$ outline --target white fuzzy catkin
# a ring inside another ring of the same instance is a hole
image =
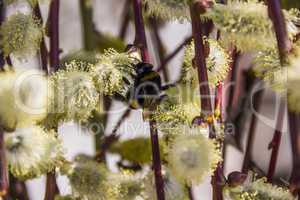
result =
[[[60,166],[63,161],[63,149],[62,144],[60,140],[56,138],[56,134],[52,131],[46,133],[41,127],[35,126],[24,128],[17,128],[14,132],[10,133],[5,133],[4,137],[5,143],[5,150],[9,168],[12,174],[18,178],[26,180],[38,177],[43,174],[47,173]]]
[[[37,123],[45,117],[47,112],[47,103],[48,99],[51,95],[48,90],[48,82],[43,72],[36,70],[23,70],[21,71],[9,71],[0,73],[0,104],[4,106],[0,106],[0,124],[6,129],[13,129],[17,127],[23,127]]]

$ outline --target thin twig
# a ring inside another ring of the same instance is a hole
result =
[[[298,195],[298,200],[300,197],[300,149],[300,143],[299,145],[300,138],[299,123],[300,119],[299,114],[292,112],[288,112],[290,133],[292,150],[293,167],[292,172],[290,179],[290,189],[291,191],[294,195]]]
[[[4,4],[3,0],[0,0],[0,26],[1,26],[4,20],[5,15],[4,8]],[[4,53],[1,49],[0,54],[0,69],[1,71],[4,70],[5,61],[4,54]]]
[[[48,51],[46,45],[45,39],[43,36],[42,39],[40,46],[40,52],[41,58],[42,70],[46,72],[47,74],[49,73],[48,66]],[[34,8],[34,12],[33,10],[35,17],[41,22],[39,23],[43,24],[43,21],[40,9],[40,7],[38,1],[35,7]]]
[[[161,169],[161,160],[160,155],[159,144],[158,133],[156,127],[156,122],[151,116],[153,113],[151,108],[150,110],[151,114],[150,115],[150,132],[152,148],[152,154],[153,168],[155,177],[155,181],[157,198],[159,200],[165,200],[164,191],[164,184]],[[141,50],[142,58],[143,62],[150,62],[149,57],[146,38],[145,29],[142,12],[142,4],[141,0],[133,0],[133,6],[135,22],[135,29],[136,31],[135,40],[134,44],[140,48],[141,48]]]
[[[10,193],[9,192],[10,196],[14,199],[23,200],[29,200],[29,198],[27,190],[25,183],[26,182],[21,181],[16,178],[15,178],[11,173],[9,177],[10,182],[10,186],[11,185],[9,189]]]
[[[183,48],[189,43],[191,42],[192,38],[192,36],[191,36],[187,38],[183,41],[183,42],[179,44],[177,48],[164,59],[161,64],[158,68],[157,71],[159,72],[164,69],[165,66],[179,53],[182,49]]]
[[[142,5],[141,0],[132,0],[133,2],[134,17],[135,25],[135,39],[134,44],[141,49],[142,58],[143,62],[150,62],[149,53],[147,48],[147,44],[145,27],[143,19],[142,10]]]
[[[197,4],[193,4],[191,7],[191,14],[192,24],[193,36],[195,44],[195,64],[198,70],[198,76],[200,88],[201,102],[201,115],[212,115],[212,108],[210,96],[210,89],[208,83],[208,76],[206,64],[205,59],[204,44],[202,31],[202,27],[199,13],[197,8]],[[210,136],[211,137],[213,137],[212,132]]]
[[[162,40],[159,33],[159,27],[158,23],[159,23],[157,19],[155,18],[149,18],[150,22],[153,32],[155,41],[156,41],[158,52],[158,54],[160,62],[161,63],[165,58],[166,51]],[[164,81],[167,82],[169,81],[169,75],[167,66],[165,65],[166,66],[162,69],[162,73]]]
[[[130,116],[131,110],[132,109],[128,108],[126,110],[121,117],[113,129],[111,134],[110,134],[104,138],[102,144],[100,146],[99,151],[100,151],[98,155],[96,156],[96,160],[99,161],[100,161],[104,160],[105,156],[105,154],[111,145],[118,140],[119,136],[116,134],[118,130],[122,124],[125,120],[126,119]]]
[[[120,37],[123,41],[125,39],[129,24],[130,20],[130,10],[131,6],[130,8],[131,3],[129,2],[132,0],[126,0],[124,7],[124,9],[122,15],[122,20],[123,18],[121,25],[121,27],[119,33],[119,39]]]
[[[8,193],[9,188],[8,171],[6,159],[5,152],[4,135],[4,131],[0,126],[0,197],[6,197],[6,196]]]
[[[290,51],[292,47],[291,41],[289,40],[286,28],[285,21],[281,8],[280,1],[276,0],[267,0],[269,15],[273,23],[276,35],[279,53],[280,55],[280,59],[282,64],[284,63],[285,57]]]
[[[258,119],[255,114],[252,114],[252,118],[250,124],[250,126],[248,134],[247,143],[244,158],[242,168],[242,173],[247,173],[249,169],[251,161],[253,145],[255,137],[255,131],[257,127],[257,123]],[[262,104],[263,95],[264,91],[263,90],[259,90],[253,97],[253,109],[257,112],[259,111]]]
[[[161,168],[161,162],[159,146],[159,141],[157,128],[156,121],[151,119],[153,119],[153,110],[151,110],[150,121],[150,134],[151,138],[152,150],[153,169],[155,177],[155,181],[157,197],[158,200],[165,200],[164,191],[164,182],[162,177]]]
[[[285,24],[285,19],[284,19],[280,3],[280,1],[274,0],[268,0],[268,5],[269,15],[273,23],[274,29],[275,29],[280,59],[282,67],[284,67],[287,55],[291,51],[292,47],[292,42],[289,40]],[[299,127],[298,125],[299,119],[298,115],[292,112],[288,108],[289,112],[289,119],[290,133],[292,145],[293,159],[293,170],[292,175],[290,181],[290,186],[291,190],[295,195],[300,193],[300,158],[299,160],[300,148],[299,142],[300,136]],[[280,137],[278,137],[277,143],[280,144]],[[276,165],[276,161],[272,165]],[[275,167],[276,166],[270,166]]]
[[[198,70],[198,74],[200,93],[201,112],[201,116],[212,116],[213,114],[211,101],[210,90],[209,86],[207,69],[205,59],[205,50],[203,38],[203,32],[202,25],[200,17],[201,9],[203,9],[202,3],[201,1],[197,1],[190,6],[190,10],[192,23],[192,29],[195,46],[195,64]],[[223,200],[222,193],[222,187],[219,183],[222,181],[220,175],[222,174],[221,171],[222,164],[220,163],[215,171],[214,175],[212,177],[213,196],[213,200]],[[212,126],[209,135],[210,138],[215,138],[216,136],[213,130]]]
[[[90,5],[87,4],[91,3],[85,0],[79,0],[80,6],[80,10],[82,22],[82,30],[84,45],[84,49],[87,51],[93,51],[97,48],[96,35],[95,30],[95,26],[93,20],[93,7]]]
[[[237,65],[239,56],[239,54],[236,48],[234,47],[233,47],[229,50],[230,58],[231,58],[230,69],[231,69],[225,82],[225,86],[226,88],[228,84],[230,86],[229,89],[229,94],[225,101],[223,110],[226,111],[224,116],[225,118],[225,126],[227,122],[230,123],[231,123],[231,118],[230,120],[231,114],[232,113],[228,113],[231,111],[230,106],[232,105],[231,103],[234,97],[234,85],[230,85],[235,82],[236,78]],[[227,144],[225,141],[223,144],[223,154],[222,152],[223,158],[223,165],[225,165],[226,150],[226,146]],[[234,137],[236,134],[236,129],[235,131]],[[220,34],[220,31],[217,32]]]
[[[269,149],[272,149],[271,157],[268,170],[267,178],[269,182],[272,182],[273,177],[275,172],[277,161],[279,149],[281,141],[282,131],[285,113],[285,105],[284,101],[281,101],[279,109],[279,112],[277,116],[276,127],[274,135],[272,140],[270,144],[269,145]]]
[[[59,66],[59,8],[60,0],[52,0],[50,6],[49,18],[50,18],[49,28],[50,42],[50,62],[51,72],[54,72],[58,70]]]
[[[230,71],[230,83],[228,84],[235,83],[237,79],[238,65],[238,61],[240,54],[235,47],[230,51],[231,62],[230,65],[231,70]],[[236,107],[236,105],[233,105],[234,96],[236,87],[235,86],[237,85],[230,85],[229,92],[226,109],[228,113],[232,108]]]
[[[50,22],[49,26],[50,44],[50,68],[51,74],[59,69],[59,10],[60,0],[52,0],[50,6],[49,16]],[[57,185],[55,171],[54,171],[47,173],[45,200],[54,200],[57,193],[58,195],[59,191],[59,190]]]

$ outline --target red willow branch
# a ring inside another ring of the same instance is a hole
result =
[[[0,129],[0,197],[6,198],[5,197],[7,196],[9,187],[8,171],[6,159],[5,152],[4,135],[4,131],[1,126]]]
[[[278,47],[281,63],[282,64],[284,64],[285,56],[291,51],[292,45],[290,40],[289,40],[286,28],[285,20],[281,9],[280,1],[276,0],[267,0],[269,16],[271,20],[272,20],[276,35]]]
[[[269,145],[269,149],[272,149],[271,158],[270,157],[269,167],[268,171],[267,178],[269,182],[272,182],[273,177],[276,169],[276,165],[281,141],[283,124],[284,120],[285,112],[285,105],[284,101],[281,101],[280,103],[278,117],[277,115],[276,127],[274,135],[272,140],[270,144]]]
[[[229,85],[228,97],[227,95],[224,107],[224,109],[226,112],[226,122],[235,124],[235,126],[233,138],[234,142],[238,149],[242,149],[241,139],[242,137],[242,130],[241,125],[242,127],[241,117],[239,117],[243,115],[240,109],[238,109],[239,100],[242,102],[239,97],[240,97],[241,93],[243,90],[242,86],[241,86],[244,79],[245,74],[243,70],[239,67],[238,62],[241,54],[240,53],[236,48],[237,47],[232,46],[229,51],[231,59],[230,68],[231,69],[228,75],[228,77],[225,83],[226,89]],[[226,153],[225,151],[224,154]]]
[[[46,46],[45,39],[43,36],[42,39],[40,46],[40,52],[41,58],[42,70],[46,72],[47,74],[49,73],[48,66],[48,51]],[[35,17],[39,20],[42,25],[43,23],[43,21],[39,5],[39,3],[37,3],[33,10]]]
[[[166,52],[164,45],[159,33],[159,22],[158,20],[154,18],[150,18],[150,24],[153,31],[155,41],[156,41],[160,63],[164,60]],[[167,82],[169,81],[169,78],[168,69],[166,65],[162,68],[162,73],[164,81]]]
[[[152,119],[154,117],[150,116],[150,132],[152,148],[152,152],[153,168],[154,172],[156,189],[157,197],[158,200],[165,200],[164,191],[164,184],[161,169],[161,160],[160,156],[159,143],[158,132],[156,128],[156,121]],[[135,28],[136,32],[135,39],[135,45],[141,48],[142,58],[143,62],[150,62],[147,47],[147,43],[146,39],[145,28],[142,13],[142,4],[141,0],[132,0],[133,2],[133,7],[135,23]],[[150,115],[152,115],[153,113],[152,111]]]
[[[50,6],[49,17],[50,21],[48,29],[49,30],[50,42],[50,62],[51,72],[54,72],[58,70],[59,68],[59,8],[60,0],[52,0]]]
[[[224,84],[226,89],[227,85],[229,85],[230,86],[229,91],[229,95],[225,99],[223,111],[226,113],[223,113],[223,121],[225,121],[225,127],[227,122],[231,123],[231,121],[229,113],[231,111],[230,106],[231,105],[230,102],[232,101],[234,93],[234,90],[233,85],[230,84],[235,82],[237,65],[238,55],[238,53],[235,47],[229,50],[230,55],[229,53],[231,59],[230,68],[231,69],[226,80]],[[223,162],[223,166],[225,166],[226,150],[226,145],[229,143],[224,142],[223,145],[223,150],[222,154]],[[236,135],[236,129],[235,131],[234,138]]]
[[[250,167],[250,164],[252,160],[252,152],[255,135],[255,131],[257,127],[257,123],[258,119],[255,115],[256,114],[252,114],[252,119],[251,119],[249,131],[247,141],[245,153],[242,168],[242,173],[247,173]],[[262,104],[263,95],[264,91],[263,90],[259,90],[253,97],[253,109],[257,112],[259,111]]]
[[[4,21],[5,14],[4,9],[4,4],[3,0],[0,0],[0,26],[1,26],[3,21]],[[3,51],[1,49],[0,54],[0,71],[4,70],[5,60]]]
[[[10,179],[9,177],[10,185],[11,185],[9,189],[9,193],[12,199],[25,200],[29,200],[29,196],[27,191],[26,186],[24,181],[21,181],[16,178],[11,174],[10,175]]]
[[[191,42],[192,38],[191,36],[187,38],[180,44],[178,46],[174,51],[167,56],[166,57],[161,63],[162,64],[158,67],[157,71],[159,72],[164,69],[167,64],[182,50],[185,46]]]
[[[229,84],[234,83],[236,83],[237,78],[238,66],[238,59],[240,54],[236,48],[237,47],[233,47],[230,51],[230,55],[232,62],[231,60],[230,67],[230,80]],[[232,109],[236,107],[236,105],[233,105],[234,100],[234,96],[236,87],[236,85],[230,85],[228,99],[226,103],[227,104],[226,107],[227,112],[231,111]]]
[[[198,3],[200,2],[198,2],[191,5],[190,9],[192,22],[192,28],[193,36],[195,44],[195,64],[198,70],[199,85],[201,98],[201,115],[211,115],[213,114],[210,96],[210,90],[208,82],[208,76],[206,64],[205,60],[205,56],[204,47],[202,26],[200,18],[200,16],[198,8]],[[210,137],[214,137],[214,133],[210,132]]]
[[[147,47],[147,43],[146,36],[145,27],[143,19],[142,10],[142,5],[141,0],[132,0],[133,2],[134,19],[135,25],[135,39],[134,44],[141,49],[142,58],[143,62],[150,62],[149,53]]]
[[[126,0],[124,7],[124,9],[122,15],[122,20],[123,18],[121,25],[121,27],[119,33],[119,39],[120,37],[123,41],[125,39],[126,33],[128,29],[128,27],[130,20],[130,4],[131,6],[130,1],[132,0]]]
[[[288,115],[289,119],[290,137],[292,149],[293,156],[292,154],[293,163],[293,167],[292,172],[290,179],[290,188],[291,192],[295,195],[298,195],[298,200],[300,197],[300,169],[300,147],[299,143],[300,139],[299,114],[291,112],[289,112]]]
[[[52,0],[50,6],[49,17],[50,21],[48,29],[49,29],[50,43],[50,72],[52,73],[58,70],[59,68],[59,7],[60,1],[58,0]],[[47,176],[46,185],[45,200],[54,200],[56,195],[57,193],[58,195],[59,191],[56,181],[55,169],[54,171],[48,173]]]
[[[205,50],[203,38],[203,24],[201,23],[200,14],[203,9],[204,11],[205,5],[201,3],[209,3],[207,2],[197,1],[190,6],[190,10],[192,23],[192,28],[193,36],[195,44],[195,64],[198,70],[199,87],[200,91],[201,101],[201,116],[209,116],[213,115],[210,93],[207,70],[205,59]],[[222,168],[222,164],[219,164],[212,178],[213,196],[213,200],[223,200],[222,193],[222,186],[219,184],[217,184],[222,182],[221,174]],[[216,136],[214,132],[210,130],[209,137],[214,139]],[[212,128],[211,126],[211,130],[213,130]]]
[[[99,162],[104,160],[105,158],[105,154],[111,145],[118,140],[119,136],[116,134],[118,130],[122,124],[125,120],[126,119],[130,116],[131,110],[132,109],[128,108],[126,110],[118,121],[114,128],[113,127],[112,133],[104,138],[102,144],[101,144],[99,149],[100,151],[98,155],[96,155],[96,160],[99,161]]]
[[[276,35],[277,43],[279,52],[280,60],[282,67],[284,67],[286,56],[291,50],[292,48],[292,44],[288,37],[285,21],[282,10],[281,9],[280,1],[274,0],[269,0],[267,1],[268,5],[268,10],[270,19],[272,20]],[[277,129],[277,127],[276,128],[273,140],[271,144],[272,144],[272,152],[271,159],[269,167],[268,178],[269,182],[272,178],[274,174],[277,162],[278,153],[281,140],[281,134],[282,136],[281,130]],[[276,127],[277,125],[280,129],[282,126],[284,118],[284,106],[281,102],[279,115]],[[297,133],[297,127],[295,130],[291,129],[290,130],[291,137],[294,133]],[[294,166],[296,161],[294,159]]]

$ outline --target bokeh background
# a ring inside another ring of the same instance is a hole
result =
[[[264,93],[263,104],[259,112],[261,116],[267,117],[270,123],[266,123],[266,120],[260,119],[256,128],[255,140],[253,150],[253,160],[260,169],[266,171],[270,158],[270,152],[267,147],[273,136],[279,99],[275,94],[268,90]],[[60,47],[62,50],[62,56],[80,49],[83,47],[82,31],[79,0],[61,0],[60,15]],[[108,33],[115,36],[119,34],[120,28],[123,18],[122,14],[124,6],[126,2],[125,0],[93,0],[94,13],[93,17],[96,29],[102,33]],[[82,153],[93,155],[95,154],[95,145],[94,136],[89,132],[82,129],[78,124],[68,123],[59,127],[59,135],[63,138],[63,142],[66,149],[66,154],[68,159],[73,159],[77,154]],[[173,50],[187,37],[191,35],[191,25],[187,23],[171,22],[173,23],[167,23],[159,29],[159,33],[166,48],[167,54]],[[283,137],[281,143],[278,164],[276,170],[276,177],[284,182],[288,181],[291,170],[291,149],[285,114],[285,121],[283,129]],[[136,137],[141,135],[148,136],[149,132],[148,123],[143,121],[141,110],[136,110],[131,113],[129,118],[124,122],[118,132],[123,140]],[[241,170],[241,166],[243,159],[243,152],[229,144],[226,148],[226,154],[225,173]],[[33,200],[40,200],[44,198],[45,182],[45,177],[25,182],[29,189],[29,194]],[[168,70],[170,77],[170,83],[175,81],[179,75],[183,54],[182,50],[168,65]],[[194,193],[197,200],[211,200],[211,194],[210,179],[208,178],[204,183],[194,188]],[[154,40],[154,32],[147,30],[148,43],[150,50],[151,60],[155,66],[159,66],[159,55]],[[38,68],[38,60],[34,59],[19,61],[13,58],[13,62],[16,67],[34,68]],[[105,133],[109,135],[122,113],[120,112],[115,112],[109,115],[108,124]],[[62,194],[66,194],[70,193],[70,188],[66,177],[58,176],[58,184]],[[251,65],[251,54],[245,54],[239,60],[239,69],[248,69]],[[243,142],[244,147],[247,137],[249,123],[251,120],[251,108],[244,116],[248,123],[242,128]],[[17,11],[28,12],[29,10],[26,4],[21,4],[17,6],[10,6],[7,15]],[[131,22],[129,28],[126,34],[126,43],[132,43],[134,39],[134,28]],[[111,169],[116,171],[115,162],[119,159],[117,155],[109,154],[109,160],[108,164]],[[119,102],[113,102],[113,110],[122,111],[125,106]],[[48,4],[41,5],[43,17],[46,20],[48,12]]]

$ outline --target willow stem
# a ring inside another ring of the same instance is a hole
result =
[[[41,60],[42,70],[46,72],[47,74],[49,73],[48,64],[48,51],[46,45],[45,39],[43,36],[40,45],[40,52]],[[40,9],[39,3],[38,2],[34,8],[34,12],[33,10],[35,17],[41,22],[39,23],[43,24],[43,21]]]
[[[0,0],[0,26],[1,26],[4,20],[5,15],[4,4],[3,0]],[[0,53],[0,71],[4,70],[5,60],[4,53],[2,50]]]
[[[158,53],[160,63],[164,60],[166,52],[164,45],[159,33],[159,29],[158,20],[154,18],[149,18],[150,22],[153,32],[155,41],[156,41]],[[162,70],[162,72],[163,78],[165,82],[169,82],[169,75],[167,66],[166,64]]]
[[[21,181],[16,178],[11,174],[9,175],[10,185],[11,185],[9,189],[10,191],[10,195],[13,199],[24,200],[29,200],[29,198],[26,186],[24,181]]]
[[[186,38],[183,42],[178,45],[178,46],[173,52],[166,56],[164,60],[163,59],[160,65],[157,70],[159,72],[164,69],[167,64],[184,48],[187,44],[191,42],[192,38],[193,37],[190,37]]]
[[[161,160],[160,155],[159,144],[158,133],[156,127],[156,122],[157,121],[153,120],[152,113],[153,115],[153,109],[150,109],[151,114],[150,115],[150,133],[152,148],[152,152],[153,168],[155,177],[155,181],[157,198],[159,200],[165,200],[164,189],[164,184],[161,169]],[[141,0],[133,0],[133,7],[135,22],[135,28],[136,32],[135,39],[135,45],[139,47],[141,50],[142,58],[143,62],[150,62],[147,46],[146,36],[144,23],[142,13],[142,4]]]
[[[196,3],[192,5],[191,5],[190,9],[192,22],[192,26],[193,36],[195,44],[195,64],[198,70],[198,76],[200,89],[201,101],[201,115],[212,115],[212,110],[211,101],[210,90],[208,80],[208,76],[206,64],[205,59],[204,46],[202,26],[200,18],[200,15],[197,8],[197,3]],[[212,132],[210,136],[211,137],[213,137]]]
[[[280,1],[278,0],[267,0],[269,15],[271,20],[272,20],[276,35],[278,47],[281,63],[284,64],[285,56],[288,52],[289,53],[292,47],[291,41],[289,40],[286,28],[285,20],[281,9]]]
[[[49,16],[50,20],[49,28],[50,42],[50,62],[51,72],[54,72],[58,70],[59,68],[59,8],[60,0],[52,0],[50,6]]]
[[[267,0],[268,6],[269,15],[273,23],[276,35],[281,64],[283,68],[284,67],[286,59],[287,54],[291,51],[292,47],[292,42],[289,40],[286,28],[285,20],[283,14],[280,3],[280,1],[276,0]],[[293,159],[293,172],[291,178],[291,185],[290,185],[292,192],[298,191],[298,193],[300,192],[299,188],[300,188],[300,172],[296,172],[300,170],[300,161],[299,157],[300,151],[299,138],[299,128],[297,124],[299,119],[295,113],[289,112],[289,118],[290,134],[292,143]],[[278,139],[277,144],[280,144],[281,137],[277,135]],[[271,165],[276,165],[276,160]],[[271,169],[276,167],[275,166],[271,166]],[[282,121],[278,123],[283,123]],[[283,122],[283,117],[282,120]]]
[[[290,188],[291,192],[295,195],[298,195],[298,200],[300,197],[300,145],[299,143],[300,139],[299,114],[292,112],[288,112],[289,121],[290,135],[291,140],[293,165],[292,173],[290,179]]]
[[[130,116],[131,110],[129,107],[123,114],[119,120],[118,121],[115,127],[113,128],[112,133],[104,138],[102,144],[100,146],[100,151],[96,158],[97,161],[101,161],[105,159],[105,154],[106,152],[112,144],[118,140],[119,136],[116,134],[118,130],[122,124],[125,120],[126,119]]]
[[[49,29],[50,41],[50,68],[51,74],[59,69],[59,4],[60,4],[59,0],[52,0],[50,6],[49,16],[50,22],[48,29]],[[47,173],[45,200],[54,200],[57,193],[58,195],[59,191],[56,180],[56,176],[55,171],[54,171]]]
[[[125,3],[122,15],[122,20],[123,18],[121,25],[119,33],[119,39],[120,37],[123,41],[125,39],[129,24],[130,20],[130,1],[132,0],[126,0]]]
[[[238,65],[238,59],[240,54],[239,53],[236,48],[237,47],[233,47],[230,51],[230,55],[232,62],[231,60],[230,66],[231,70],[230,71],[230,80],[229,84],[234,83],[236,83],[237,79]],[[237,106],[232,104],[234,101],[234,97],[236,85],[230,85],[228,99],[226,103],[227,104],[226,107],[227,112],[231,111],[233,109],[231,108],[235,108]]]
[[[150,62],[149,53],[148,54],[146,35],[145,28],[143,19],[142,10],[142,5],[141,0],[132,0],[133,2],[134,19],[135,23],[135,30],[136,34],[135,35],[135,39],[134,44],[140,48],[141,50],[142,58],[143,62]]]
[[[87,4],[91,3],[85,0],[79,0],[80,5],[80,9],[82,22],[82,30],[84,45],[84,49],[87,51],[94,51],[97,47],[96,39],[95,28],[93,20],[93,7],[90,5]]]
[[[0,196],[5,198],[8,193],[9,186],[8,171],[6,159],[5,152],[4,135],[4,131],[0,126]]]
[[[285,112],[285,104],[282,100],[279,108],[279,112],[277,117],[276,126],[275,132],[272,140],[270,144],[269,145],[269,149],[272,149],[272,151],[269,166],[268,171],[267,178],[269,182],[273,182],[272,181],[276,168],[277,160],[281,141],[283,124],[284,120]]]
[[[252,118],[250,124],[247,141],[245,153],[242,168],[242,173],[247,173],[250,167],[250,165],[252,158],[252,153],[253,145],[255,137],[255,131],[257,127],[257,123],[258,119],[255,114],[252,114]],[[253,97],[253,107],[257,113],[259,111],[262,103],[263,95],[264,91],[263,90],[259,90]]]
[[[209,86],[207,69],[205,60],[205,56],[203,36],[203,32],[202,25],[200,17],[200,12],[199,8],[201,8],[199,0],[197,1],[190,6],[190,11],[192,23],[192,29],[195,46],[195,64],[198,70],[199,88],[200,90],[201,116],[212,116],[213,114],[211,102],[210,90]],[[211,181],[213,189],[213,200],[223,200],[222,193],[222,186],[218,184],[221,180],[220,173],[222,169],[221,168],[222,164],[220,163],[215,171],[214,175],[212,177],[212,181]],[[213,130],[212,126],[209,135],[210,138],[215,138],[216,136]]]

